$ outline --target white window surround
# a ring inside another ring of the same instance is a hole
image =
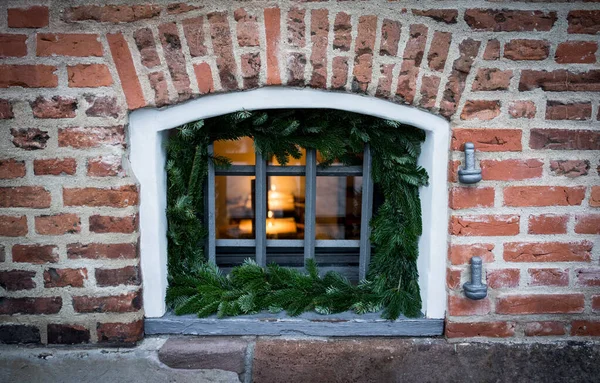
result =
[[[418,109],[367,96],[318,90],[277,87],[269,87],[250,91],[209,95],[181,104],[162,109],[141,109],[131,113],[129,125],[130,161],[133,173],[140,186],[140,251],[143,282],[143,303],[146,317],[162,317],[166,311],[165,299],[167,284],[167,261],[166,176],[164,168],[166,159],[164,147],[167,131],[188,122],[230,113],[243,109],[249,110],[291,108],[319,108],[344,110],[398,121],[425,130],[427,139],[423,144],[419,163],[429,174],[430,186],[420,188],[423,224],[423,233],[420,239],[418,264],[419,282],[425,318],[444,319],[446,307],[446,292],[445,283],[447,244],[447,169],[450,126],[448,122],[437,116]]]

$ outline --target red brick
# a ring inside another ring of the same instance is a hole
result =
[[[84,282],[88,277],[87,269],[83,268],[69,269],[64,269],[50,268],[44,271],[44,287],[48,288],[61,287],[84,287]]]
[[[594,207],[600,207],[600,186],[594,186],[591,188],[591,192],[589,202],[589,206]]]
[[[477,57],[481,42],[470,39],[464,39],[459,45],[459,57],[454,61],[452,71],[449,76],[440,106],[440,112],[443,117],[450,117],[455,113],[465,87],[466,80],[476,56]]]
[[[163,72],[156,72],[148,74],[148,78],[150,85],[153,90],[155,94],[154,101],[156,107],[160,107],[170,104],[168,85],[167,80]]]
[[[2,270],[0,273],[0,286],[7,291],[29,290],[35,288],[36,284],[33,279],[37,273],[33,271],[17,270]]]
[[[427,57],[428,61],[429,68],[436,71],[441,72],[444,70],[452,38],[452,34],[447,32],[435,31],[432,39],[428,55]]]
[[[494,198],[495,190],[491,187],[483,187],[479,188],[469,187],[454,187],[450,190],[449,201],[449,205],[451,209],[461,209],[483,207],[492,207],[494,204]]]
[[[18,161],[14,159],[0,159],[0,179],[10,179],[21,178],[25,176],[26,170],[24,161]]]
[[[489,270],[486,272],[487,278],[487,284],[490,288],[494,289],[507,288],[513,288],[518,287],[520,278],[520,269],[498,269],[496,270]]]
[[[509,107],[508,111],[509,115],[513,118],[525,118],[530,119],[535,117],[536,113],[536,104],[532,101],[520,100],[518,101],[514,101],[509,103]]]
[[[521,151],[521,139],[522,131],[517,129],[493,129],[488,128],[484,129],[453,129],[452,134],[451,149],[457,151],[462,151],[465,142],[473,142],[477,151],[486,152],[498,152]]]
[[[27,235],[28,229],[27,220],[26,216],[16,216],[0,215],[0,236],[5,237],[19,237]]]
[[[585,187],[537,186],[515,186],[504,188],[504,206],[580,206],[585,196]]]
[[[48,139],[50,138],[47,131],[43,131],[37,128],[23,129],[15,129],[11,128],[10,132],[13,137],[12,142],[14,146],[26,150],[38,150],[46,148]]]
[[[40,33],[37,35],[36,56],[64,56],[85,57],[90,56],[103,57],[103,49],[97,34],[66,34]]]
[[[557,101],[547,101],[545,118],[548,120],[591,120],[592,107],[591,103],[572,103]]]
[[[461,270],[459,269],[452,269],[448,268],[447,270],[446,277],[447,287],[454,290],[459,289],[461,285]]]
[[[566,331],[564,323],[555,321],[540,321],[536,322],[530,322],[525,324],[524,332],[526,336],[550,336],[565,335]]]
[[[497,314],[549,314],[572,313],[581,313],[584,309],[584,294],[533,294],[531,295],[511,295],[501,296],[497,299],[496,310]]]
[[[111,23],[126,23],[153,18],[159,16],[161,9],[159,5],[105,5],[101,6],[97,5],[84,5],[66,9],[63,18],[66,22],[93,21]]]
[[[507,236],[519,234],[519,216],[513,215],[481,215],[479,216],[452,216],[450,222],[450,234],[461,236]]]
[[[93,243],[89,244],[74,243],[67,245],[67,255],[69,259],[133,259],[137,257],[137,245],[134,243],[108,244]]]
[[[297,8],[293,8],[288,11],[287,30],[288,39],[288,43],[291,47],[300,48],[304,47],[306,45],[305,28],[306,28],[305,19],[306,10]]]
[[[144,334],[144,320],[139,320],[131,323],[97,323],[97,332],[98,342],[102,344],[108,343],[109,344],[132,344],[142,339]]]
[[[571,10],[567,16],[568,22],[568,33],[573,34],[590,34],[594,35],[600,33],[600,10]]]
[[[116,97],[110,96],[97,96],[92,94],[85,96],[86,102],[90,105],[86,111],[86,115],[90,117],[106,117],[117,118],[122,115],[123,111],[121,107],[121,102],[118,101]]]
[[[492,68],[480,68],[478,71],[471,90],[478,91],[487,91],[508,90],[513,74],[513,70],[503,70]]]
[[[590,162],[587,160],[554,160],[550,162],[550,169],[553,175],[561,176],[562,175],[571,178],[587,175],[589,172],[590,166]]]
[[[60,128],[58,132],[58,143],[59,147],[86,148],[90,148],[104,146],[122,146],[125,142],[124,126],[111,126],[109,127],[80,127]]]
[[[377,31],[377,16],[366,15],[359,18],[358,31],[355,43],[355,60],[353,74],[352,89],[359,92],[366,92],[368,86],[372,79],[372,68],[373,54]]]
[[[416,24],[410,26],[409,33],[409,39],[406,45],[400,71],[398,75],[398,82],[396,94],[402,98],[405,103],[412,104],[416,93],[416,85],[420,67],[423,56],[427,38],[428,28],[424,25]]]
[[[445,328],[445,333],[448,338],[459,338],[482,337],[502,338],[514,336],[514,324],[509,322],[453,322],[447,321]]]
[[[139,268],[136,266],[127,266],[119,269],[113,269],[97,268],[95,271],[96,284],[101,287],[125,285],[140,285],[141,281]]]
[[[431,18],[436,21],[441,22],[448,24],[453,24],[457,23],[458,10],[454,9],[428,9],[430,10],[411,9],[412,13],[417,16],[422,16]]]
[[[552,268],[544,268],[542,269],[528,269],[528,272],[530,280],[528,284],[530,286],[569,286],[569,274],[568,270],[564,270]]]
[[[600,295],[595,295],[593,296],[592,297],[592,309],[595,313],[596,312],[600,311]]]
[[[221,81],[221,87],[225,90],[238,90],[238,83],[236,77],[238,70],[234,57],[233,46],[227,15],[225,12],[215,12],[208,15],[208,19],[210,24],[210,31],[216,58],[216,61],[219,77]],[[267,76],[272,75],[271,70],[272,60],[277,60],[276,56],[272,57],[269,55],[276,55],[276,53],[270,51],[272,44],[267,35]],[[266,15],[268,10],[264,10]],[[265,23],[267,21],[265,15]]]
[[[113,59],[129,109],[131,110],[140,108],[146,105],[144,97],[135,67],[132,58],[130,49],[122,33],[116,33],[114,34],[107,34],[106,36]],[[168,53],[165,53],[168,62]],[[172,79],[176,84],[176,78]]]
[[[448,181],[451,182],[458,182],[458,172],[461,162],[462,161],[456,160],[451,160],[449,161],[448,170]]]
[[[142,306],[142,299],[140,291],[116,296],[97,297],[89,296],[73,296],[73,305],[75,312],[82,313],[97,313],[120,312],[134,312],[140,310]]]
[[[30,103],[34,117],[37,118],[48,118],[52,119],[65,118],[72,118],[76,117],[76,112],[78,103],[76,99],[59,96],[54,96],[51,98],[45,98],[39,95],[36,100]]]
[[[577,278],[577,285],[579,286],[596,287],[600,287],[600,269],[588,269],[582,268],[575,270],[575,274]]]
[[[81,223],[78,215],[69,213],[62,213],[64,214],[36,216],[35,219],[35,229],[38,234],[45,235],[62,235],[79,233],[81,230]]]
[[[381,35],[380,52],[379,52],[381,56],[396,56],[398,52],[398,44],[400,39],[401,33],[401,24],[397,21],[392,20],[388,19],[384,19],[382,24]]]
[[[327,87],[327,59],[328,37],[329,30],[328,13],[327,9],[315,9],[311,11],[311,40],[312,46],[310,58],[310,61],[312,65],[312,71],[310,83],[311,87],[323,89]]]
[[[55,314],[59,312],[62,306],[62,298],[58,297],[14,298],[6,298],[0,298],[0,315],[27,314],[33,315],[48,314]]]
[[[482,172],[482,176],[484,180],[503,180],[507,181],[516,180],[521,180],[539,178],[542,176],[544,164],[542,160],[534,159],[520,160],[522,159],[510,159],[508,160],[481,160],[480,164]]]
[[[480,31],[507,32],[532,31],[549,31],[553,26],[557,18],[556,12],[529,11],[498,9],[466,9],[464,18],[467,23],[473,30]]]
[[[47,7],[43,6],[33,6],[26,8],[8,8],[8,27],[13,28],[42,28],[48,26],[49,22],[49,12]]]
[[[237,37],[238,43],[240,47],[256,47],[260,45],[259,38],[259,33],[257,20],[256,16],[249,14],[244,8],[240,8],[234,11],[234,18],[237,23]]]
[[[485,315],[490,313],[490,303],[489,299],[473,300],[460,296],[449,295],[448,300],[448,315],[453,316],[462,316],[481,315]]]
[[[52,159],[34,159],[34,174],[37,175],[74,175],[76,172],[77,164],[74,158],[56,158]]]
[[[73,88],[100,87],[109,86],[113,84],[113,81],[111,75],[107,66],[102,64],[79,64],[72,66],[67,66],[68,82],[68,86]]]
[[[533,149],[569,150],[600,150],[600,132],[592,130],[581,130],[543,129],[531,129],[529,146]]]
[[[580,320],[575,320],[571,322],[571,336],[600,336],[600,321]]]
[[[166,10],[168,14],[179,14],[188,12],[202,8],[202,6],[196,6],[184,3],[172,3],[167,5]]]
[[[600,91],[600,70],[590,70],[586,72],[573,72],[562,69],[548,72],[544,70],[522,70],[519,86],[519,91],[526,91],[540,88],[546,91]]]
[[[387,98],[391,97],[391,88],[393,75],[393,71],[396,64],[380,64],[380,72],[381,76],[379,78],[377,87],[375,95],[377,97],[383,98]]]
[[[419,103],[421,107],[426,108],[434,108],[436,100],[440,83],[440,77],[434,76],[430,76],[424,75],[422,78],[421,91],[420,89],[421,97]]]
[[[473,256],[478,256],[482,258],[483,262],[488,263],[494,262],[494,255],[492,251],[496,245],[492,244],[480,244],[478,243],[476,244],[461,245],[457,244],[451,245],[449,248],[449,257],[450,261],[453,265],[457,265],[468,264]]]
[[[156,49],[155,39],[152,30],[149,28],[143,28],[136,31],[133,36],[137,47],[140,53],[141,61],[144,66],[148,68],[153,68],[160,65],[161,61]],[[184,27],[184,32],[186,29],[186,19],[183,23]],[[190,49],[191,52],[191,46]]]
[[[567,229],[568,215],[541,214],[543,215],[533,215],[529,217],[528,228],[528,234],[565,234]]]
[[[138,189],[136,185],[124,185],[124,186],[109,188],[96,188],[92,187],[82,188],[63,188],[63,202],[65,206],[90,206],[97,207],[101,206],[116,207],[136,206],[139,200]]]
[[[331,88],[335,90],[340,89],[344,89],[347,83],[348,77],[349,66],[348,65],[348,58],[339,56],[333,58],[332,69]]]
[[[125,176],[125,172],[122,166],[121,156],[102,156],[100,157],[92,158],[88,159],[87,168],[87,175],[93,177],[121,176],[119,177]]]
[[[467,100],[461,113],[460,118],[464,120],[471,120],[475,119],[487,121],[496,118],[500,113],[500,101],[496,100]]]
[[[338,12],[336,16],[334,23],[334,35],[333,48],[346,52],[350,50],[352,38],[351,33],[352,32],[351,17],[349,14],[342,12]]]
[[[51,197],[50,192],[43,187],[39,186],[22,186],[18,187],[0,187],[0,207],[15,207],[38,208],[46,208],[50,207],[51,201]]]
[[[596,53],[598,49],[598,43],[593,41],[568,41],[559,44],[556,50],[555,57],[555,62],[562,64],[577,63],[581,64],[592,63],[596,63]]]
[[[576,222],[575,227],[575,233],[582,234],[600,234],[600,214],[589,214],[587,215],[577,215],[575,218]]]
[[[57,246],[51,245],[14,245],[12,249],[12,256],[13,262],[39,264],[52,263],[56,263],[59,259]]]
[[[75,344],[88,343],[90,340],[90,331],[84,325],[68,324],[47,324],[48,342],[50,344]]]
[[[200,94],[206,94],[214,92],[214,87],[212,73],[210,66],[206,63],[200,63],[198,64],[194,64],[194,70],[197,81]]]
[[[504,57],[513,60],[545,60],[549,55],[549,49],[550,45],[548,41],[541,40],[514,39],[505,44],[504,49]]]
[[[589,262],[593,243],[589,241],[583,241],[579,242],[570,242],[566,243],[556,242],[535,242],[531,243],[515,242],[504,243],[504,252],[503,257],[505,261],[510,262]]]
[[[494,39],[487,41],[486,47],[483,54],[483,59],[486,60],[498,60],[500,57],[500,44],[498,40]]]
[[[89,228],[91,232],[100,233],[133,233],[137,228],[137,216],[114,217],[110,216],[92,215],[89,219]]]
[[[27,35],[17,34],[0,34],[0,57],[22,57],[27,55],[27,47],[26,45]]]
[[[0,65],[0,88],[16,87],[33,88],[52,88],[58,86],[58,77],[54,73],[57,69],[57,67],[52,65]]]
[[[264,11],[264,19],[266,39],[267,76],[266,81],[267,85],[280,85],[281,83],[278,60],[280,35],[281,35],[280,28],[280,8],[266,8]]]
[[[171,79],[177,93],[179,102],[189,99],[192,93],[190,82],[186,67],[186,60],[182,50],[181,41],[176,23],[165,23],[158,26],[160,40],[162,44],[164,57],[171,75]],[[217,57],[217,67],[224,58],[224,53],[218,43],[214,45],[215,54]],[[136,93],[139,88],[139,96],[143,99],[139,82],[136,82]],[[134,70],[133,63],[131,60],[131,70]],[[131,57],[128,50],[128,62]]]
[[[14,118],[14,114],[12,106],[12,103],[8,100],[4,99],[0,99],[0,120],[3,119],[12,119]]]

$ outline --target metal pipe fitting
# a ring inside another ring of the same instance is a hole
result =
[[[475,168],[475,148],[473,142],[468,142],[464,144],[465,159],[464,168],[458,170],[459,182],[466,184],[473,184],[478,182],[482,180],[481,169]]]
[[[463,287],[466,297],[473,300],[479,300],[485,298],[487,295],[487,285],[481,282],[482,272],[482,260],[479,256],[475,256],[471,258],[471,281],[464,284]]]

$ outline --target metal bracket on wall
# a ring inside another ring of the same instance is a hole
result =
[[[481,282],[482,270],[482,260],[479,256],[475,256],[471,258],[471,281],[464,284],[463,287],[466,297],[473,300],[479,300],[485,298],[487,295],[487,285]]]
[[[467,142],[464,147],[465,157],[465,163],[463,168],[458,170],[459,182],[466,184],[473,184],[478,182],[482,180],[481,169],[475,168],[475,150],[473,142]]]

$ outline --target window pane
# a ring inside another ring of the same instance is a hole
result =
[[[216,237],[219,239],[251,239],[255,238],[253,221],[254,213],[253,204],[254,176],[215,176],[215,207]]]
[[[346,176],[340,177],[318,176],[316,183],[316,239],[360,239],[361,204],[362,202],[362,177],[358,176]]]
[[[269,176],[267,186],[268,193],[267,202],[267,219],[266,230],[268,239],[304,239],[304,233],[305,190],[305,177],[301,176]]]
[[[255,165],[255,153],[253,141],[250,137],[244,137],[235,141],[231,140],[225,140],[215,141],[213,145],[215,155],[226,157],[230,159],[233,165]]]
[[[343,161],[337,158],[332,162],[330,166],[342,166],[347,165],[349,166],[362,165],[363,161],[363,152],[358,153],[348,153],[345,157]],[[316,154],[317,164],[321,164],[324,160],[324,158],[320,151],[317,151]]]
[[[299,149],[301,153],[301,157],[298,159],[296,159],[290,156],[288,156],[288,161],[286,165],[287,166],[302,166],[306,164],[306,149],[302,148],[299,148]],[[274,156],[268,161],[268,165],[273,165],[277,166],[282,165],[276,160],[278,159]]]

